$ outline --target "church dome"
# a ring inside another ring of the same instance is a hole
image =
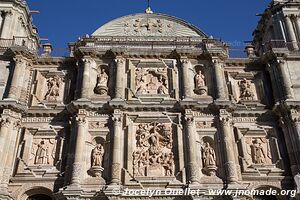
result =
[[[209,38],[205,33],[189,23],[181,19],[171,16],[163,14],[154,13],[142,13],[140,14],[134,14],[118,18],[107,23],[96,30],[96,31],[91,35],[95,37],[110,36],[115,37],[138,36],[163,37],[194,37]]]

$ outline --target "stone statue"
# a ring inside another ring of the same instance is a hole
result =
[[[244,78],[240,83],[240,99],[243,100],[254,100],[254,93],[251,87],[250,81],[249,81]]]
[[[104,153],[104,149],[102,145],[101,144],[97,144],[95,148],[92,151],[92,167],[96,166],[100,166],[100,167],[102,166],[102,162]]]
[[[43,139],[38,145],[38,146],[35,157],[35,164],[39,164],[43,165],[45,164],[49,164],[49,149],[47,145]]]
[[[204,147],[203,150],[203,159],[204,167],[211,166],[215,166],[216,164],[216,157],[214,149],[212,148],[208,142],[206,142]]]
[[[257,140],[259,139],[255,139],[253,142],[252,146],[251,144],[252,152],[252,157],[255,164],[265,164],[266,160],[265,161],[266,155],[263,148],[262,143]]]
[[[61,83],[61,79],[57,76],[52,77],[54,78],[49,78],[47,82],[48,90],[46,94],[44,99],[47,100],[52,101],[56,101],[58,96],[59,96],[59,91]]]
[[[108,82],[108,76],[106,72],[105,73],[105,69],[101,69],[101,71],[97,76],[97,82],[96,86],[94,90],[95,93],[98,94],[102,95],[107,94],[108,88],[107,86]]]
[[[205,82],[205,77],[202,73],[201,70],[198,70],[197,73],[194,78],[195,85],[195,89],[194,92],[199,95],[203,95],[207,94],[207,88]]]
[[[204,167],[203,170],[210,176],[215,175],[216,173],[216,168],[217,170],[216,163],[216,157],[215,150],[211,147],[209,142],[205,142],[204,145],[203,149],[202,147],[202,151],[203,167]]]

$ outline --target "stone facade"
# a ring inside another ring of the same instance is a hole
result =
[[[187,189],[201,192],[197,196],[182,196],[159,194],[153,199],[290,199],[286,196],[268,197],[248,195],[232,196],[208,195],[210,189],[252,190],[285,189],[290,190],[295,189],[293,177],[300,169],[300,71],[298,66],[300,62],[299,46],[300,34],[300,1],[273,1],[263,14],[254,34],[253,43],[246,48],[248,58],[230,58],[227,44],[211,38],[195,27],[175,17],[149,12],[122,17],[105,24],[92,34],[70,44],[70,57],[52,57],[50,44],[44,44],[44,53],[38,55],[39,39],[26,3],[20,0],[2,0],[0,4],[0,36],[0,115],[1,119],[0,140],[0,199],[17,200],[44,199],[149,199],[145,196],[115,194],[126,189]]]

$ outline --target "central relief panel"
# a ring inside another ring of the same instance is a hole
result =
[[[158,100],[165,99],[174,98],[176,94],[175,90],[176,86],[174,85],[173,80],[176,80],[175,65],[177,64],[172,60],[164,60],[150,59],[148,60],[131,60],[129,66],[130,76],[129,74],[130,80],[130,93],[132,98],[136,98],[147,101],[151,100],[155,101],[155,99],[160,99]]]
[[[146,177],[144,176],[153,177],[170,176],[174,176],[174,167],[175,169],[174,160],[174,156],[172,151],[173,147],[173,139],[172,128],[171,124],[165,123],[153,122],[151,123],[141,123],[137,125],[135,136],[136,141],[135,145],[135,149],[133,153],[133,171],[135,177]]]

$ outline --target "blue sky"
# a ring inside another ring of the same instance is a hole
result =
[[[41,14],[33,14],[34,24],[38,27],[41,38],[48,38],[55,48],[66,48],[68,42],[76,41],[79,36],[93,33],[98,27],[111,20],[128,14],[144,12],[147,4],[147,0],[66,0],[27,0],[31,10],[38,10]],[[234,44],[241,46],[243,41],[247,41],[252,39],[252,33],[256,26],[259,17],[255,16],[256,13],[262,13],[271,0],[212,0],[208,1],[200,0],[152,0],[151,5],[153,12],[162,13],[178,17],[193,24],[208,34]]]

